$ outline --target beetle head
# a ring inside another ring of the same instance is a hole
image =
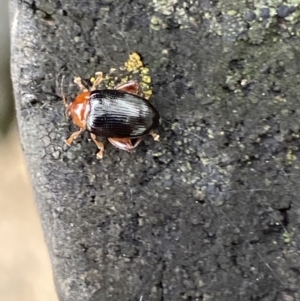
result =
[[[66,115],[71,117],[74,124],[83,129],[87,128],[86,127],[86,120],[88,115],[90,111],[90,99],[89,101],[90,92],[83,92],[77,96],[73,102],[69,104],[66,110]]]

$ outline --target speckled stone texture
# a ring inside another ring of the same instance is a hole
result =
[[[161,300],[231,300],[283,300],[287,301],[300,300],[300,184],[299,138],[300,120],[300,38],[300,10],[296,1],[207,1],[156,0],[118,1],[18,1],[11,3],[14,14],[12,45],[12,70],[20,131],[52,260],[57,288],[61,301]],[[95,160],[96,146],[90,142],[87,133],[69,148],[62,141],[76,128],[65,119],[60,93],[60,78],[65,75],[65,91],[70,99],[79,91],[71,81],[75,74],[87,79],[98,70],[107,72],[110,67],[120,66],[132,51],[139,52],[150,69],[154,84],[152,100],[162,115],[162,123],[159,129],[161,143],[155,143],[148,136],[133,155],[107,145],[103,161]]]

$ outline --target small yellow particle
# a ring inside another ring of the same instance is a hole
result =
[[[149,91],[144,91],[144,95],[145,99],[149,99],[153,93],[152,90],[147,90]]]
[[[141,69],[141,74],[149,74],[149,68],[144,67],[144,68]]]
[[[124,76],[126,77],[121,78],[121,83],[125,84],[126,83],[129,81],[129,77],[128,76]]]
[[[151,77],[149,76],[143,76],[142,79],[142,81],[148,84],[151,83]]]
[[[230,16],[233,16],[237,14],[237,11],[233,10],[230,10],[226,13]]]
[[[136,70],[143,66],[143,61],[142,63],[141,58],[138,53],[135,52],[129,55],[129,59],[125,62],[125,66],[127,70],[127,71],[131,72]]]
[[[143,82],[140,82],[140,85],[143,91],[145,91],[149,89],[150,89],[150,87],[147,83]]]

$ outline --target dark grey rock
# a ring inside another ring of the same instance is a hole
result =
[[[264,19],[269,18],[270,16],[270,9],[267,7],[262,7],[260,10],[260,17]]]
[[[296,8],[293,6],[288,6],[284,4],[281,4],[277,9],[277,15],[280,17],[284,18],[288,16],[290,14],[294,12]]]
[[[256,18],[256,14],[252,11],[248,10],[250,11],[247,11],[244,15],[244,17],[245,21],[250,22],[254,21]]]
[[[280,300],[283,292],[297,300],[299,284],[298,271],[300,267],[299,248],[300,207],[298,199],[300,194],[299,111],[299,39],[285,37],[285,31],[273,31],[274,27],[265,27],[255,20],[249,24],[243,18],[245,8],[242,1],[232,1],[235,14],[231,13],[226,1],[203,1],[197,4],[199,17],[189,12],[189,4],[177,1],[175,10],[171,1],[99,1],[87,3],[78,0],[70,2],[44,1],[35,2],[13,1],[12,58],[12,72],[20,132],[51,257],[58,294],[61,301],[94,300],[243,300]],[[131,154],[117,150],[105,142],[106,150],[102,162],[95,159],[96,148],[86,133],[70,147],[65,147],[64,140],[76,127],[66,122],[60,92],[61,75],[65,75],[65,92],[70,100],[79,92],[71,82],[75,74],[88,79],[98,70],[108,72],[109,68],[122,66],[131,51],[138,51],[150,69],[153,81],[153,101],[161,113],[160,142],[155,144],[149,137]],[[150,20],[157,15],[163,25],[151,29]],[[296,34],[293,24],[285,24],[290,32]],[[43,7],[50,16],[38,13]],[[250,82],[250,86],[242,86],[241,82]],[[281,89],[274,91],[274,82]]]

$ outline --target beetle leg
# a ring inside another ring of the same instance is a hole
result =
[[[98,148],[99,150],[99,151],[96,156],[97,156],[98,159],[102,159],[103,157],[104,150],[104,146],[102,142],[98,141],[96,135],[91,133],[91,137],[94,142]]]
[[[69,147],[75,139],[86,129],[80,129],[79,131],[72,133],[70,137],[69,138],[65,140],[65,142]]]
[[[84,85],[82,83],[82,79],[79,77],[75,77],[74,79],[74,83],[78,85],[81,91],[82,90],[84,92],[88,92],[88,88],[87,90]]]
[[[121,84],[115,87],[116,90],[121,90],[128,93],[137,95],[141,97],[143,97],[143,92],[139,83],[136,81],[132,80],[124,84]]]
[[[95,80],[94,79],[93,84],[91,90],[92,91],[93,91],[97,89],[97,86],[99,86],[103,79],[103,73],[101,72],[96,72],[95,75],[97,76]]]
[[[142,138],[108,138],[108,141],[117,148],[124,150],[129,152],[136,148],[142,140]]]
[[[155,133],[156,132],[152,132],[149,134],[153,137],[154,141],[159,141],[160,137],[159,134]]]

